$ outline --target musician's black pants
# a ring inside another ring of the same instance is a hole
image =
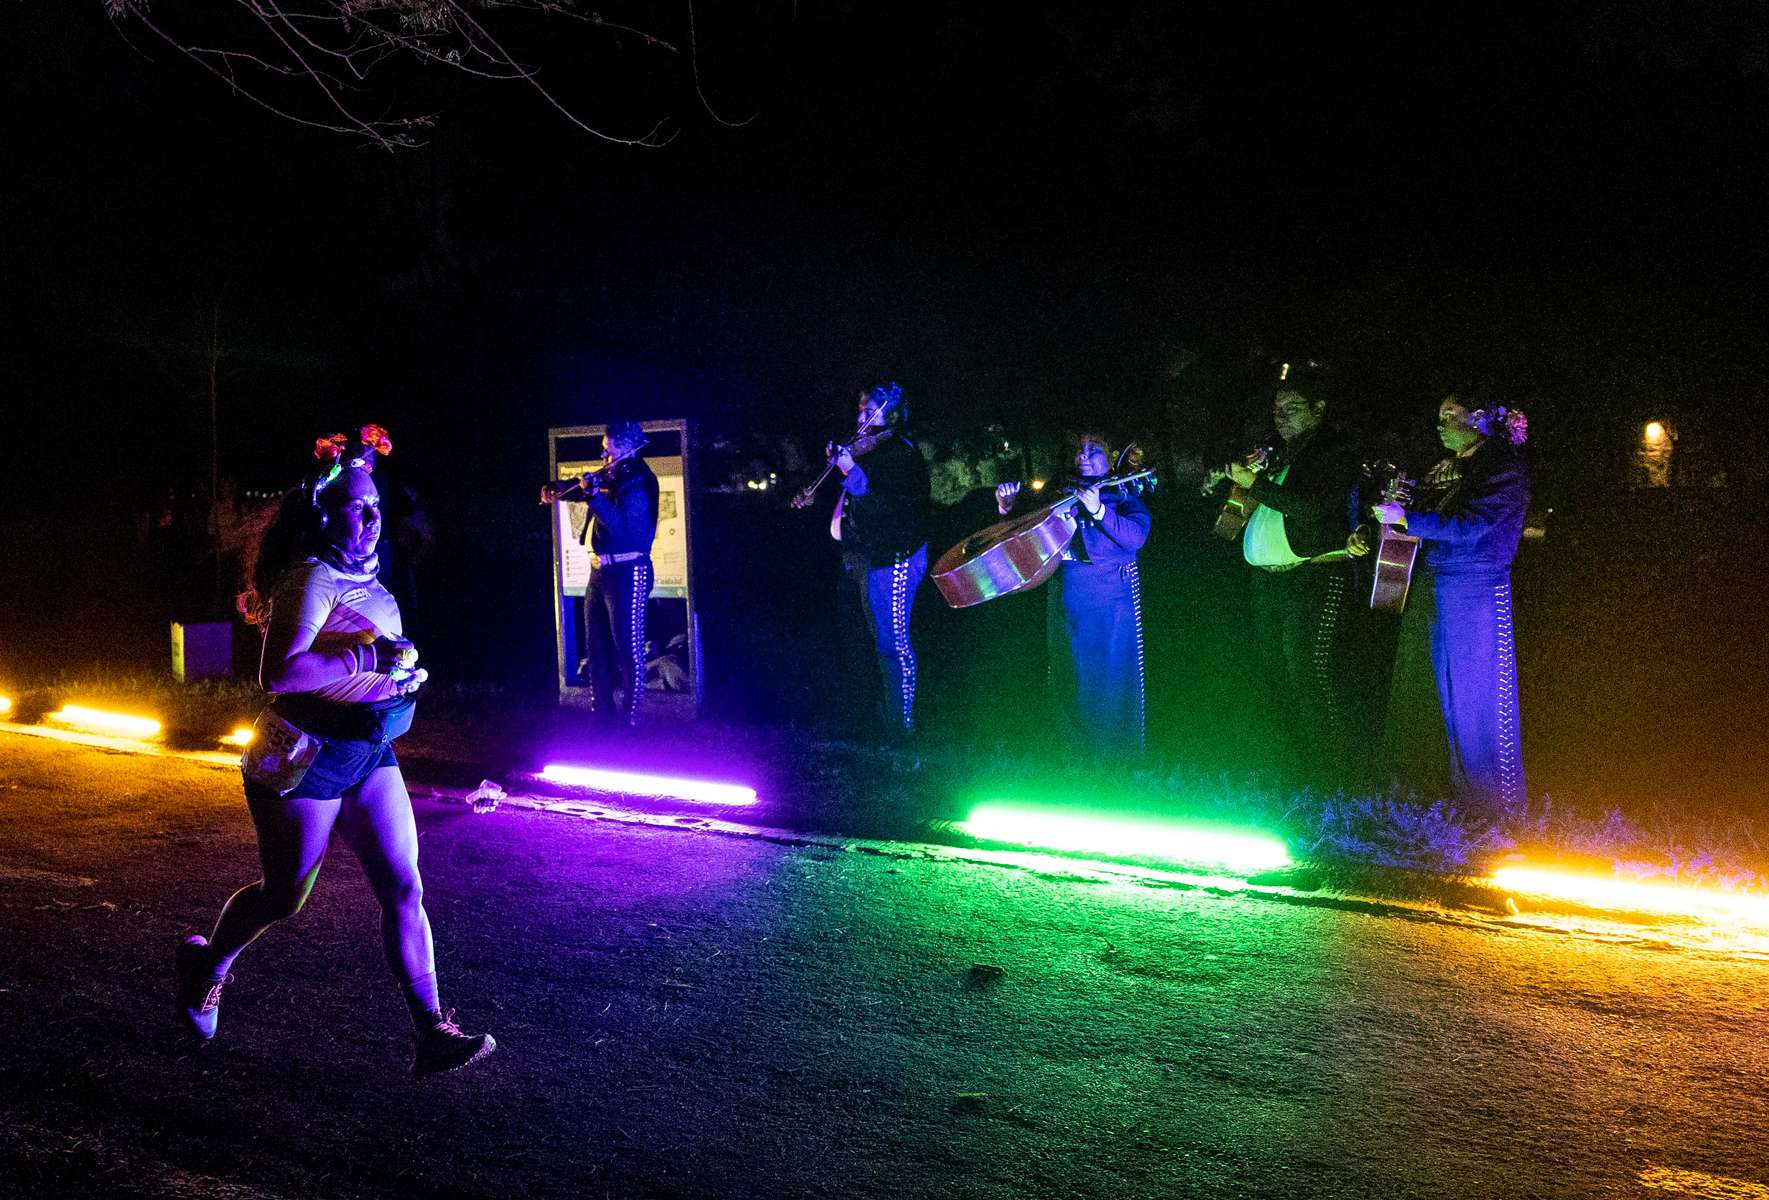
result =
[[[863,556],[850,552],[843,555],[843,573],[855,592],[875,650],[879,678],[875,719],[890,737],[913,733],[918,663],[910,635],[910,624],[915,598],[927,570],[927,550],[925,544],[910,553],[898,555],[892,565],[872,567]]]
[[[1356,759],[1353,752],[1349,690],[1351,668],[1347,652],[1349,569],[1341,562],[1303,565],[1280,573],[1255,569],[1250,588],[1256,663],[1265,701],[1275,717],[1273,725],[1286,744],[1283,769],[1295,773],[1300,781],[1322,787],[1341,786],[1354,780]]]
[[[654,574],[649,557],[629,562],[594,566],[584,600],[586,653],[588,660],[592,711],[601,718],[629,725],[638,724],[641,699],[645,690],[646,615]]]

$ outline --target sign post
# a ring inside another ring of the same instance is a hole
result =
[[[685,419],[640,422],[648,442],[640,455],[659,479],[658,524],[652,553],[654,584],[647,612],[646,679],[642,712],[692,719],[700,714],[703,696],[703,673],[692,577],[690,483],[692,476],[691,424]],[[584,624],[585,595],[592,563],[582,536],[591,516],[587,502],[562,501],[552,505],[553,584],[558,686],[563,703],[588,704],[590,696]],[[548,430],[550,479],[571,479],[601,465],[606,425],[556,427]]]

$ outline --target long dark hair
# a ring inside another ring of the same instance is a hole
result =
[[[270,600],[281,578],[290,568],[323,548],[325,522],[319,509],[312,500],[312,483],[305,481],[283,495],[272,518],[248,542],[244,549],[243,562],[246,590],[236,598],[236,608],[248,623],[262,625],[268,620]]]
[[[247,541],[243,556],[245,590],[236,599],[236,609],[249,623],[262,625],[268,620],[270,600],[283,574],[300,561],[319,554],[327,548],[324,533],[327,521],[321,505],[325,488],[344,470],[357,469],[372,473],[375,457],[391,453],[392,443],[387,431],[378,424],[363,425],[353,438],[340,433],[316,439],[313,451],[315,462],[300,484],[283,495],[272,519]]]

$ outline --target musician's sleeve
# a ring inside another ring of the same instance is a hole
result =
[[[1521,528],[1527,514],[1530,493],[1527,472],[1521,460],[1514,458],[1458,498],[1451,513],[1407,512],[1406,532],[1415,537],[1449,544],[1464,543],[1477,540],[1496,527],[1511,524]]]
[[[842,489],[846,492],[855,496],[866,496],[870,490],[870,480],[864,468],[857,463],[842,479]]]
[[[630,477],[618,482],[610,495],[594,489],[589,496],[589,503],[596,516],[608,529],[612,544],[626,545],[644,541],[649,545],[649,535],[655,535],[655,505],[642,477]]]
[[[1323,518],[1337,513],[1345,508],[1357,474],[1356,458],[1339,450],[1315,463],[1305,463],[1302,472],[1292,471],[1280,485],[1270,473],[1259,474],[1249,490],[1255,500],[1286,516],[1306,515]]]
[[[1099,517],[1093,520],[1101,531],[1125,550],[1137,551],[1146,543],[1151,526],[1151,516],[1145,504],[1139,499],[1127,496],[1118,506],[1105,505]]]

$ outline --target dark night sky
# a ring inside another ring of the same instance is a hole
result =
[[[1653,410],[1696,423],[1736,409],[1763,376],[1761,199],[1769,182],[1769,37],[1759,4],[1555,0],[1509,13],[1485,5],[1367,8],[1350,17],[1278,7],[1099,6],[1054,0],[1003,16],[937,3],[701,6],[697,30],[702,91],[740,129],[720,125],[696,98],[688,58],[577,30],[503,25],[573,108],[610,129],[638,131],[661,115],[676,137],[660,150],[616,147],[581,134],[525,89],[395,66],[365,100],[441,114],[422,147],[393,154],[284,122],[234,97],[139,27],[119,34],[96,1],[7,5],[8,42],[23,47],[5,81],[10,168],[4,194],[17,387],[32,442],[60,442],[97,423],[119,432],[118,452],[94,438],[88,452],[121,482],[207,475],[208,332],[217,332],[223,454],[254,463],[358,414],[383,417],[434,446],[468,443],[531,470],[546,423],[602,417],[613,395],[639,396],[629,406],[823,437],[861,380],[898,375],[934,425],[1058,423],[1105,411],[1133,424],[1189,386],[1232,418],[1204,440],[1235,439],[1249,363],[1266,353],[1323,357],[1339,366],[1377,418],[1424,409],[1440,379],[1471,372],[1511,383],[1566,434]],[[686,6],[635,6],[633,21],[686,48]],[[1189,380],[1168,377],[1182,346],[1201,356]]]

